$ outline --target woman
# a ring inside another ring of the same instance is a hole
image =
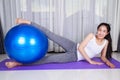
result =
[[[109,61],[109,60],[111,57],[112,51],[112,47],[110,31],[111,29],[110,30],[110,25],[106,23],[102,23],[98,25],[97,29],[97,33],[95,35],[92,33],[88,34],[88,35],[81,43],[77,43],[77,44],[67,39],[57,35],[41,26],[33,22],[27,20],[21,19],[17,19],[16,22],[17,24],[24,23],[30,24],[37,27],[45,33],[48,38],[49,39],[56,43],[65,49],[65,53],[58,54],[54,54],[47,56],[46,56],[37,62],[32,64],[43,64],[53,62],[70,62],[83,60],[85,59],[88,63],[93,64],[102,65],[103,63],[95,61],[94,61],[91,59],[97,55],[97,54],[101,53],[101,58],[103,62],[111,68],[113,68],[116,66]],[[16,61],[12,61],[10,62],[6,62],[5,64],[8,68],[12,68],[18,66],[23,65],[22,63],[14,62]]]

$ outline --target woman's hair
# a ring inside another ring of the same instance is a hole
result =
[[[105,26],[107,29],[108,33],[105,37],[105,39],[109,40],[108,41],[108,45],[107,49],[106,56],[107,59],[111,59],[112,53],[112,41],[110,31],[111,29],[109,24],[107,23],[100,23],[97,28],[98,29],[100,28],[98,27]]]

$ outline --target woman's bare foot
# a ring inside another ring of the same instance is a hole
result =
[[[28,20],[23,19],[19,18],[17,18],[15,22],[17,23],[15,24],[27,23],[25,24],[30,24],[32,23]]]
[[[5,65],[7,68],[11,68],[22,65],[23,64],[13,61],[9,62],[6,62]]]

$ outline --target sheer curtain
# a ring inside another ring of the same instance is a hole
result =
[[[24,18],[35,22],[47,28],[57,34],[67,38],[77,43],[82,41],[88,33],[93,32],[91,33],[96,33],[96,29],[98,24],[102,22],[106,22],[110,24],[112,29],[111,33],[113,41],[113,50],[116,50],[117,48],[117,43],[119,31],[120,21],[120,4],[119,0],[0,0],[0,10],[1,10],[0,14],[2,19],[2,23],[4,32],[4,36],[10,28],[15,25],[15,19],[18,18]],[[56,51],[64,51],[59,45],[55,44],[51,41],[50,42],[50,46],[49,51],[55,50]]]

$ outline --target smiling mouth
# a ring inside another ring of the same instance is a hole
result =
[[[103,35],[99,35],[99,37],[103,37]]]

